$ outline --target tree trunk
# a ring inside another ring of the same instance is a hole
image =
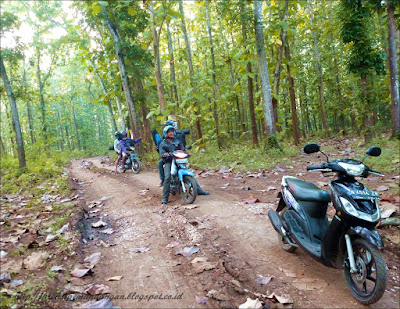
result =
[[[17,143],[18,158],[19,164],[19,168],[25,168],[26,166],[25,152],[24,147],[24,143],[20,123],[17,107],[15,100],[14,94],[12,90],[10,82],[6,72],[2,57],[0,55],[0,69],[2,77],[9,101],[11,106],[12,122],[15,131]]]
[[[389,54],[390,74],[391,98],[392,132],[392,137],[398,136],[400,135],[400,131],[399,98],[399,81],[397,64],[396,57],[397,53],[396,52],[395,25],[394,16],[394,6],[389,2],[387,3],[388,25]]]
[[[281,43],[282,44],[278,45],[277,52],[277,60],[274,72],[274,77],[273,92],[272,103],[274,114],[275,125],[276,127],[279,132],[281,127],[277,126],[276,126],[276,122],[278,122],[278,101],[277,97],[279,96],[280,76],[281,72],[281,68],[283,53],[283,36],[285,32],[284,27],[282,27],[280,36],[281,38]],[[286,19],[287,21],[287,12],[285,11],[284,21]]]
[[[218,147],[221,148],[220,134],[218,113],[217,104],[217,91],[216,70],[214,48],[212,34],[210,18],[209,5],[209,0],[206,0],[206,15],[208,32],[210,44],[211,57],[212,61],[212,66],[213,74],[212,72],[213,84],[213,114],[216,127],[217,141]]]
[[[168,48],[170,60],[170,80],[172,84],[172,91],[174,96],[174,100],[177,105],[176,109],[178,109],[179,99],[177,87],[175,70],[174,57],[174,52],[172,42],[172,37],[170,31],[169,25],[167,22],[167,32],[168,44]]]
[[[195,88],[194,81],[193,82],[194,72],[192,58],[191,48],[187,31],[185,20],[183,7],[182,0],[179,0],[179,7],[181,15],[182,29],[184,36],[185,43],[189,69],[191,85],[192,88]],[[199,108],[196,100],[194,100],[194,107],[196,118],[196,133],[197,139],[202,139],[202,134],[201,130],[200,117]]]
[[[24,98],[26,102],[27,111],[28,119],[28,123],[30,135],[31,143],[35,143],[34,133],[33,128],[33,122],[32,111],[30,103],[30,101],[27,97],[27,85],[26,76],[25,57],[23,60],[23,76],[24,94]]]
[[[126,125],[125,120],[122,109],[121,104],[119,100],[118,96],[116,96],[116,101],[119,115],[120,119],[120,123],[123,131],[124,130],[125,132],[126,128]]]
[[[146,105],[146,97],[142,79],[137,81],[138,82],[136,82],[139,93],[141,93],[141,97],[144,99],[140,101],[140,106],[142,111],[143,119],[143,125],[144,129],[143,134],[143,138],[149,146],[147,150],[150,150],[152,141],[151,136],[151,126],[150,121],[146,117],[149,112],[149,111]]]
[[[103,5],[101,8],[103,17],[104,17],[107,26],[113,38],[115,50],[118,62],[120,75],[125,96],[128,107],[130,117],[131,127],[134,133],[134,137],[136,138],[140,136],[140,129],[138,125],[137,115],[135,110],[134,101],[131,90],[129,85],[128,78],[126,71],[124,56],[122,49],[120,36],[115,26],[109,18],[106,8]]]
[[[59,128],[61,139],[60,143],[61,149],[62,150],[64,150],[64,142],[65,140],[62,125],[62,121],[63,123],[61,116],[60,108],[58,103],[56,103],[57,111],[57,115],[59,122]]]
[[[254,105],[253,86],[253,78],[249,75],[252,74],[252,66],[249,60],[246,65],[246,69],[248,74],[247,77],[248,90],[249,106],[250,119],[251,123],[252,135],[252,139],[253,145],[258,145],[258,141],[257,130],[255,115]],[[246,46],[247,44],[247,30],[248,32],[246,21],[246,13],[247,9],[246,7],[246,3],[242,2],[240,3],[241,13],[241,21],[243,41]],[[250,55],[248,51],[246,51],[246,55]]]
[[[39,90],[40,99],[40,103],[42,119],[42,130],[45,141],[45,147],[47,156],[49,156],[50,155],[49,150],[48,138],[47,133],[47,125],[45,116],[46,112],[46,110],[43,93],[43,85],[41,80],[40,59],[40,52],[38,48],[37,51],[37,74]]]
[[[149,5],[151,25],[153,40],[153,45],[155,61],[155,74],[157,86],[158,98],[159,98],[160,110],[163,111],[166,109],[165,103],[164,88],[162,82],[161,70],[159,50],[159,38],[161,31],[161,27],[159,30],[160,33],[157,33],[155,22],[154,20],[155,16],[154,10],[153,3],[151,0]]]
[[[77,142],[78,149],[81,150],[80,138],[79,137],[78,126],[76,118],[75,108],[75,104],[72,104],[73,120],[74,121],[75,135]]]
[[[324,92],[324,79],[322,71],[322,67],[321,63],[319,47],[318,46],[316,32],[312,30],[313,42],[313,51],[314,53],[316,70],[319,82],[318,88],[319,90],[319,94],[321,106],[321,115],[323,126],[326,136],[330,137],[329,136],[329,129],[326,111],[325,107]],[[312,26],[314,26],[314,15],[312,1],[309,2],[310,5],[311,23]]]
[[[259,0],[254,0],[254,17],[255,29],[256,43],[257,55],[260,73],[261,86],[263,102],[265,120],[268,128],[268,133],[274,135],[276,134],[275,127],[275,123],[272,105],[271,89],[270,84],[268,69],[268,65],[266,57],[263,29],[262,22],[262,2]]]
[[[292,75],[291,77],[290,64],[291,59],[290,52],[290,47],[287,38],[286,30],[285,28],[282,38],[283,38],[282,43],[284,47],[285,53],[285,57],[287,61],[287,72],[289,84],[289,90],[291,106],[291,113],[293,133],[294,141],[295,145],[298,145],[300,140],[299,124],[298,119],[296,105],[294,86],[294,81]],[[285,23],[287,23],[288,9],[288,0],[285,0]]]
[[[369,116],[367,115],[371,112],[368,109],[369,102],[368,97],[368,92],[367,87],[368,89],[367,80],[367,76],[362,74],[361,79],[361,89],[362,99],[364,106],[364,112],[363,119],[365,132],[364,136],[366,145],[369,141],[370,141],[372,137],[369,120]]]

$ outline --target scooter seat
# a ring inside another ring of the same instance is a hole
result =
[[[329,193],[327,191],[320,189],[312,183],[304,181],[300,179],[294,178],[288,178],[286,181],[288,185],[290,191],[297,200],[304,201],[327,202],[331,201]]]

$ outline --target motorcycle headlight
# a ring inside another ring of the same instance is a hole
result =
[[[350,201],[345,198],[341,197],[339,197],[341,203],[343,208],[347,213],[356,217],[360,219],[365,220],[371,222],[375,222],[379,220],[380,218],[380,210],[376,200],[375,203],[376,207],[376,211],[372,215],[362,212],[358,211]]]
[[[346,199],[342,197],[339,197],[340,201],[342,205],[342,206],[346,212],[353,216],[358,217],[358,212],[352,204],[351,202]]]
[[[352,176],[360,176],[364,172],[365,166],[364,164],[350,164],[342,162],[338,162],[338,165],[342,167],[346,172],[348,174]]]

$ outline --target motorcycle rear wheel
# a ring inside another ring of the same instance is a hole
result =
[[[138,174],[141,170],[141,164],[139,160],[135,159],[134,158],[131,166],[132,171],[134,174]]]
[[[293,246],[285,241],[284,237],[282,235],[278,234],[277,233],[279,243],[282,249],[287,252],[292,253],[293,253],[296,251],[297,247]],[[280,212],[281,219],[282,217],[283,219],[283,214],[290,208],[286,207]]]
[[[376,303],[383,295],[385,291],[387,280],[386,264],[382,255],[379,249],[364,239],[357,239],[351,242],[352,244],[357,273],[351,274],[347,254],[345,256],[345,265],[344,270],[347,283],[352,295],[361,303],[365,305]]]
[[[197,196],[197,185],[195,180],[193,176],[184,176],[183,178],[183,182],[185,186],[185,193],[182,189],[181,195],[183,199],[186,204],[192,204],[195,200]]]

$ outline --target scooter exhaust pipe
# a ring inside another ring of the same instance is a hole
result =
[[[277,212],[271,209],[268,212],[268,216],[274,228],[281,236],[285,237],[287,236],[287,232],[283,226],[283,223],[281,218]]]

